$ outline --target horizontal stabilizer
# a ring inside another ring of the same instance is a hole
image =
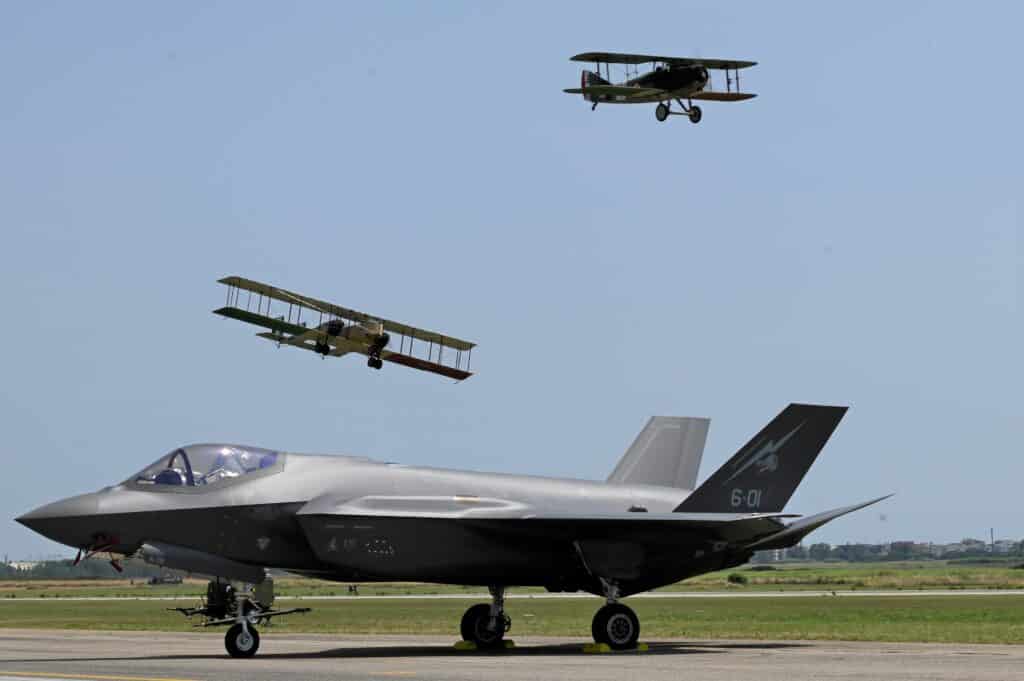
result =
[[[583,94],[602,97],[628,99],[656,95],[664,91],[656,88],[649,88],[633,86],[615,85],[608,84],[606,85],[589,85],[585,88],[573,88],[565,89],[564,92],[571,94]]]
[[[795,546],[814,530],[837,518],[890,498],[892,493],[869,501],[832,510],[806,517],[787,525],[785,529],[745,547],[754,550],[781,549]]]

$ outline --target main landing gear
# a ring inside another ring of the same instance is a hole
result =
[[[656,119],[660,122],[664,122],[671,115],[686,115],[692,123],[696,124],[700,122],[702,118],[702,111],[700,107],[696,105],[685,105],[680,98],[676,100],[682,110],[681,112],[672,111],[670,107],[670,102],[664,102],[658,104],[655,111]]]
[[[630,650],[636,648],[640,630],[639,619],[632,609],[618,602],[618,588],[613,582],[602,580],[604,590],[607,602],[595,615],[592,622],[592,635],[596,643],[604,643],[614,650]]]
[[[224,639],[227,652],[232,658],[247,658],[255,656],[260,644],[260,636],[256,626],[265,623],[269,626],[271,618],[289,614],[309,612],[310,608],[293,608],[285,610],[276,610],[272,608],[274,597],[273,579],[268,578],[240,595],[230,582],[216,579],[209,582],[205,599],[198,608],[171,608],[190,618],[197,615],[204,619],[198,626],[203,627],[225,625],[230,625]]]
[[[472,605],[463,615],[460,626],[460,632],[463,640],[475,643],[480,649],[491,649],[502,648],[504,636],[509,630],[511,626],[511,620],[504,612],[504,586],[493,586],[489,588],[492,599],[491,604],[483,603]]]

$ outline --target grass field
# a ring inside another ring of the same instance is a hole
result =
[[[1024,643],[1024,596],[945,596],[910,595],[878,597],[733,598],[637,599],[630,602],[641,617],[644,639],[653,640],[663,637],[773,639],[812,639],[984,643]],[[308,601],[314,611],[280,619],[269,632],[452,634],[455,639],[460,616],[472,600],[391,600]],[[183,631],[191,630],[188,621],[176,613],[166,612],[160,602],[131,600],[90,602],[16,601],[0,602],[0,627]],[[513,619],[512,637],[534,635],[565,635],[588,639],[591,617],[602,601],[595,599],[518,599],[508,602],[508,613]],[[223,630],[210,629],[212,636]]]
[[[660,589],[664,591],[738,591],[844,590],[961,589],[1024,589],[1024,569],[1014,569],[1011,564],[968,566],[935,561],[918,563],[802,564],[778,565],[768,572],[744,568],[712,573]],[[0,581],[0,598],[37,597],[58,598],[72,596],[177,596],[198,597],[206,588],[203,580],[188,580],[185,584],[152,586],[140,582],[132,584],[127,580],[44,580],[22,581]],[[388,583],[384,584],[359,584],[359,593],[364,595],[480,593],[481,588],[412,583]],[[347,584],[300,578],[283,578],[276,581],[277,594],[287,596],[330,596],[347,594]],[[745,585],[732,584],[727,579],[732,572],[741,574],[748,580]],[[541,592],[540,588],[515,590],[519,592]]]

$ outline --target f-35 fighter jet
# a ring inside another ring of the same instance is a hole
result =
[[[200,444],[175,449],[118,485],[44,506],[16,519],[39,533],[84,552],[135,555],[153,563],[213,576],[204,607],[181,611],[206,617],[205,623],[231,625],[224,642],[231,656],[253,656],[259,644],[257,624],[292,611],[274,610],[265,567],[340,581],[417,581],[489,587],[493,600],[470,607],[461,620],[461,637],[482,647],[500,647],[511,622],[505,612],[504,591],[509,586],[542,586],[552,591],[586,591],[607,599],[592,621],[594,641],[619,649],[635,648],[640,631],[639,619],[621,598],[700,574],[743,564],[758,550],[790,547],[824,523],[881,499],[797,519],[781,511],[847,410],[843,407],[791,404],[699,487],[691,492],[707,429],[706,419],[653,419],[607,482],[482,473],[400,465],[356,457],[296,454],[238,445]],[[230,580],[255,585],[245,598],[231,587]]]

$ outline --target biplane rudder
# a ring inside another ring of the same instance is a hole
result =
[[[585,69],[581,73],[581,88],[585,91],[588,87],[596,85],[609,85],[610,83],[595,72]]]

